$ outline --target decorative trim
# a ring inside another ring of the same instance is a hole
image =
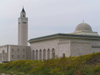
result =
[[[100,48],[100,46],[92,46],[92,48]]]
[[[41,37],[31,39],[27,42],[31,42],[29,43],[34,42],[44,40],[50,39],[53,38],[73,38],[76,39],[74,38],[79,39],[88,39],[89,40],[91,39],[94,40],[92,39],[96,40],[100,40],[100,36],[95,36],[83,35],[70,34],[66,34],[58,33],[59,34],[55,34]]]

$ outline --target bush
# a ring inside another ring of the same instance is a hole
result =
[[[26,60],[22,60],[14,61],[7,63],[1,63],[0,66],[0,73],[5,73],[3,72],[7,73],[12,74],[12,72],[19,75],[23,75],[27,74],[32,75],[93,75],[95,74],[100,75],[100,52],[96,53],[80,56],[78,57],[60,58],[53,59],[42,61],[38,61]]]

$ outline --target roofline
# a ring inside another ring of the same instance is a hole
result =
[[[54,34],[41,37],[31,39],[28,41],[29,43],[39,41],[50,39],[59,38],[66,38],[77,39],[75,38],[82,39],[90,39],[94,40],[92,39],[96,40],[100,40],[100,36],[96,36],[86,35],[79,35],[73,34],[69,34],[57,33],[59,34]]]
[[[17,45],[13,45],[7,44],[9,45],[4,45],[0,46],[1,47],[12,46],[18,46],[25,47],[30,47],[28,46]]]

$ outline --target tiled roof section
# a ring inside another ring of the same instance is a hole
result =
[[[82,35],[69,34],[65,34],[59,33],[57,34],[55,34],[41,37],[30,39],[29,42],[33,42],[43,40],[54,38],[72,38],[85,39],[91,39],[100,40],[100,36],[94,36]]]

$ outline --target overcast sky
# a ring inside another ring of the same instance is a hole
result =
[[[100,34],[100,0],[0,0],[0,45],[13,44],[17,45],[18,35],[18,17],[20,16],[20,12],[21,12],[23,5],[24,7],[26,12],[26,16],[27,16],[29,20],[28,19],[29,24],[28,25],[29,29],[28,34],[28,39],[39,37],[47,35],[49,35],[57,33],[69,33],[74,32],[74,31],[76,27],[80,22],[81,24],[83,20],[90,25],[91,25],[92,29]]]

